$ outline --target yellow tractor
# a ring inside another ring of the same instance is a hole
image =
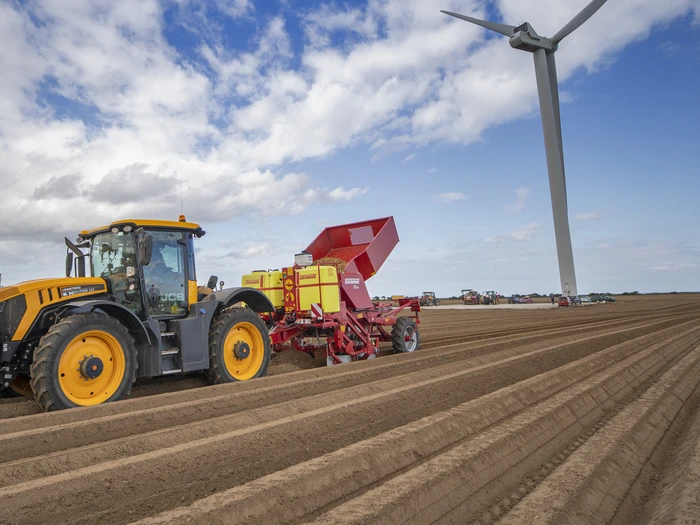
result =
[[[66,277],[28,281],[0,289],[0,392],[4,395],[32,395],[44,411],[99,404],[127,397],[135,379],[202,371],[213,384],[247,380],[265,375],[270,361],[271,347],[268,332],[259,314],[274,311],[268,298],[260,291],[250,288],[216,289],[217,277],[213,275],[205,287],[196,285],[194,239],[204,235],[202,228],[181,216],[178,221],[124,220],[78,234],[77,245],[67,239]]]

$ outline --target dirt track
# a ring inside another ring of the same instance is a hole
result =
[[[271,377],[238,384],[201,388],[200,378],[144,384],[136,388],[137,398],[92,408],[34,415],[31,401],[13,400],[0,404],[0,502],[0,523],[397,523],[606,523],[645,524],[686,523],[700,520],[700,389],[700,296],[635,297],[618,303],[581,308],[527,311],[424,311],[420,352],[328,368],[311,359],[281,355],[272,362]]]

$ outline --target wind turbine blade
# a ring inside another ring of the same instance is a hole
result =
[[[533,53],[544,139],[555,233],[562,291],[567,295],[577,296],[577,291],[573,255],[568,217],[568,210],[565,185],[563,157],[561,148],[560,133],[555,116],[554,94],[551,86],[555,77],[550,74],[547,56],[545,49],[537,49]]]
[[[579,27],[591,17],[607,0],[593,0],[585,7],[550,39],[556,46],[559,42]]]
[[[555,57],[554,53],[546,53],[546,57],[551,95],[553,106],[559,152],[562,164],[562,175],[564,182],[564,192],[568,203],[568,199],[566,191],[565,171],[563,168],[564,164],[563,147],[562,134],[561,130],[560,109],[558,83],[556,68]]]
[[[515,26],[511,26],[482,20],[452,12],[441,10],[445,14],[464,20],[509,37],[515,33]]]

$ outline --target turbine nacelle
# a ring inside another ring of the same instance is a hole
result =
[[[526,22],[514,29],[514,34],[508,39],[511,47],[524,51],[533,52],[539,49],[543,49],[548,52],[553,52],[557,50],[558,46],[553,43],[549,38],[543,37],[537,34],[534,29],[529,23]]]

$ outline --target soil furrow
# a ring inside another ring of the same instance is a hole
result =
[[[673,454],[672,461],[666,471],[662,473],[656,494],[648,503],[645,516],[637,521],[649,525],[681,525],[693,523],[700,523],[700,403],[696,401],[691,419],[680,440],[676,442],[677,448]]]
[[[177,426],[158,431],[141,433],[131,438],[119,439],[84,447],[79,450],[75,447],[76,439],[71,437],[74,447],[67,451],[0,464],[0,486],[20,483],[43,476],[52,475],[93,464],[157,450],[193,439],[221,434],[264,422],[271,421],[291,413],[300,413],[331,405],[337,398],[361,398],[381,391],[408,385],[413,387],[431,378],[448,379],[461,368],[466,371],[485,364],[483,359],[470,359],[459,365],[451,364],[421,372],[408,374],[394,380],[388,379],[335,391],[333,397],[324,394],[304,397],[295,402],[289,401],[227,416],[221,416],[196,423]],[[650,345],[661,340],[682,327],[676,327],[637,337],[623,345],[627,352],[633,352],[645,345]],[[513,351],[506,351],[488,356],[494,360],[503,360],[516,355]],[[16,438],[22,445],[26,444],[23,433]],[[550,347],[547,351],[561,350],[563,345]],[[579,344],[588,344],[586,339]],[[77,430],[83,432],[83,426]]]
[[[260,391],[189,403],[172,405],[159,409],[138,412],[0,436],[0,447],[5,461],[56,451],[129,436],[136,432],[140,435],[138,440],[130,440],[127,450],[120,441],[110,447],[117,455],[101,455],[101,451],[93,451],[87,455],[101,457],[103,461],[123,456],[127,452],[140,453],[190,440],[194,436],[215,435],[278,418],[279,414],[299,413],[332,404],[339,399],[353,399],[355,404],[364,396],[405,386],[415,391],[413,398],[420,399],[422,407],[426,408],[433,395],[430,389],[435,383],[455,385],[451,397],[438,400],[436,406],[444,406],[470,386],[464,383],[464,374],[473,375],[490,363],[505,370],[510,370],[512,360],[535,358],[544,369],[556,362],[546,357],[565,349],[569,357],[586,355],[592,351],[661,329],[670,322],[660,322],[599,334],[592,334],[573,343],[568,337],[563,342],[545,347],[527,347],[511,349],[471,358],[466,354],[460,354],[463,360],[394,377],[390,373],[386,379],[358,384],[355,373],[344,374],[350,385],[333,382],[333,397],[327,395],[328,389],[314,396],[316,382],[299,390],[299,396],[272,395],[266,390],[262,390],[262,401],[257,396]],[[50,472],[59,466],[49,458],[38,460]],[[163,428],[169,430],[148,435],[151,430]],[[206,420],[198,425],[184,425],[202,419]],[[169,428],[178,425],[180,430]],[[561,354],[553,357],[561,360]],[[250,408],[244,414],[242,408]]]
[[[185,502],[191,502],[213,491],[219,491],[343,447],[360,440],[445,409],[603,349],[616,339],[613,335],[594,344],[571,345],[565,352],[555,348],[535,351],[478,367],[471,370],[381,392],[359,399],[343,400],[333,405],[215,436],[196,440],[132,457],[128,457],[1,489],[0,497],[13,496],[13,506],[35,499],[34,492],[41,491],[42,502],[32,513],[34,520],[50,507],[50,518],[56,522],[81,522],[75,516],[100,516],[110,522],[124,522],[120,507],[111,506],[112,501],[128,500],[135,518],[167,509],[173,499],[185,498]],[[214,459],[225,457],[233,446],[241,459],[236,462],[218,462]],[[109,482],[109,500],[105,499],[104,480]],[[66,498],[66,494],[80,494],[79,498]],[[106,509],[95,511],[96,501]],[[23,512],[13,517],[22,523]],[[174,476],[164,476],[163,472],[178,473]],[[202,463],[210,466],[205,472],[201,468]]]
[[[374,521],[380,516],[383,523],[431,523],[442,518],[447,522],[464,522],[466,514],[477,513],[488,500],[489,494],[479,493],[487,484],[509,472],[511,478],[515,469],[526,472],[566,447],[604,415],[607,409],[631,394],[646,374],[653,374],[654,366],[662,366],[667,352],[672,350],[663,346],[658,351],[661,359],[643,366],[638,361],[629,369],[620,370],[618,375],[610,375],[610,371],[605,372],[606,380],[601,382],[599,377],[591,378],[495,427],[402,475],[391,479],[377,488],[332,510],[318,519],[316,523],[364,523]],[[680,367],[696,366],[700,359],[700,353],[696,352],[679,362]],[[517,523],[532,523],[532,520],[522,520]],[[450,514],[450,509],[456,509],[455,514]]]
[[[459,324],[470,321],[463,314],[457,323],[441,328],[432,323],[426,323],[421,326],[422,349],[439,349],[443,347],[462,343],[491,344],[520,341],[525,344],[548,335],[565,334],[571,335],[584,332],[588,329],[625,324],[630,322],[646,320],[652,316],[633,318],[629,316],[607,320],[594,319],[590,320],[549,323],[533,326],[531,322],[518,327],[506,330],[484,330],[485,324],[475,327]],[[129,402],[133,403],[134,399],[166,393],[177,393],[184,390],[189,391],[181,395],[182,399],[195,397],[191,389],[209,386],[203,376],[194,375],[190,376],[161,378],[140,381],[133,387]],[[2,420],[41,413],[37,404],[30,398],[19,399],[0,400],[0,434],[28,428],[30,424],[25,421],[14,421],[6,426]],[[123,409],[132,411],[146,405],[148,401],[140,404],[133,404]],[[54,414],[57,424],[68,419],[65,415]],[[76,420],[80,415],[72,413],[69,420]],[[271,366],[271,375],[275,375],[275,360]],[[392,353],[385,349],[381,353],[384,357]],[[110,407],[110,413],[117,413],[113,403]],[[290,366],[290,371],[300,370]],[[657,321],[665,316],[656,316]],[[356,363],[352,366],[359,366],[364,363]],[[287,372],[282,364],[281,370]],[[168,402],[178,402],[173,399]],[[494,325],[501,326],[502,322]],[[382,347],[389,348],[386,344]]]
[[[381,344],[380,359],[332,367],[298,352],[286,351],[273,359],[268,377],[234,384],[207,386],[199,375],[138,381],[129,400],[81,409],[34,415],[33,400],[0,399],[0,524],[163,523],[480,523],[599,523],[608,525],[677,524],[700,520],[700,439],[700,295],[680,295],[620,297],[617,303],[579,308],[426,310],[421,313],[421,351],[392,356],[390,345]]]
[[[192,522],[197,523],[221,523],[234,511],[245,518],[246,523],[286,523],[315,512],[326,505],[334,505],[357,490],[374,484],[407,466],[422,462],[469,436],[477,433],[505,418],[509,417],[590,376],[612,366],[620,360],[635,357],[624,366],[636,366],[638,345],[630,342],[618,345],[550,372],[537,376],[447,411],[436,414],[368,440],[316,459],[267,476],[240,487],[200,500],[187,509],[179,509],[143,522],[148,523]],[[693,331],[676,337],[679,353],[697,333],[698,328]],[[645,355],[653,355],[656,362],[660,360],[658,344],[645,351]],[[663,344],[673,344],[670,339]]]
[[[594,435],[551,475],[518,505],[500,522],[504,525],[512,525],[531,522],[536,515],[539,523],[558,523],[565,517],[567,523],[608,523],[614,516],[647,460],[697,386],[700,379],[700,346],[695,346],[693,351],[672,368],[653,386]]]

